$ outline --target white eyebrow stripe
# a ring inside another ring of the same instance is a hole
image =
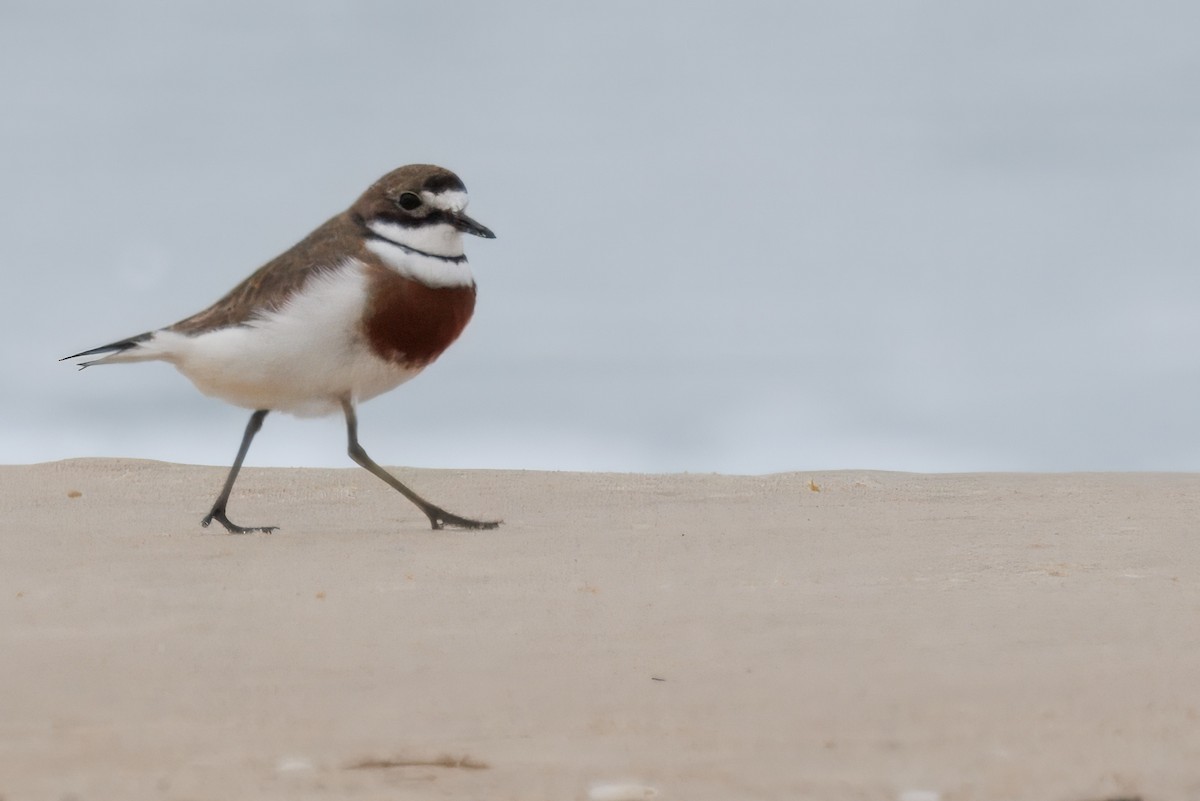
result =
[[[466,208],[469,201],[466,191],[450,190],[436,193],[428,191],[421,191],[421,196],[427,203],[436,208],[444,211],[459,212]]]

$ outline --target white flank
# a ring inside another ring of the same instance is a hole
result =
[[[366,244],[369,250],[379,256],[387,266],[404,276],[432,287],[470,286],[475,282],[467,260],[450,261],[436,256],[455,258],[463,255],[462,232],[447,224],[415,228],[409,228],[383,221],[370,221],[367,226],[382,239],[368,239]],[[432,256],[421,255],[405,248],[419,250]]]
[[[146,358],[158,358],[171,362],[204,393],[245,408],[278,410],[302,416],[314,416],[341,411],[340,399],[348,395],[356,402],[365,401],[395,387],[419,373],[419,369],[405,369],[376,357],[363,337],[361,323],[368,288],[363,263],[354,259],[313,278],[278,311],[264,313],[247,323],[194,336],[161,330],[142,347],[157,354]]]

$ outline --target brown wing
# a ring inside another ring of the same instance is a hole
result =
[[[336,267],[348,257],[358,255],[363,241],[348,213],[343,213],[329,220],[296,245],[260,268],[210,307],[170,326],[168,330],[191,335],[242,324],[259,314],[280,309],[312,276]]]

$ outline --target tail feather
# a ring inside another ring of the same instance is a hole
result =
[[[78,368],[82,369],[92,365],[113,361],[136,360],[127,358],[123,359],[119,358],[123,353],[136,348],[142,343],[147,341],[153,337],[154,332],[147,332],[142,334],[61,358],[59,362],[77,358],[101,354],[111,354],[103,358],[79,363]]]

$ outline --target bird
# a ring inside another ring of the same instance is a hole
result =
[[[375,182],[346,210],[329,219],[288,250],[265,264],[209,307],[173,324],[65,357],[61,361],[100,356],[75,364],[79,367],[158,360],[170,363],[204,394],[253,411],[221,491],[201,525],[219,522],[230,534],[271,533],[279,526],[240,526],[228,519],[227,508],[236,479],[253,439],[271,410],[306,417],[343,413],[350,458],[402,494],[425,514],[433,528],[494,529],[502,522],[461,517],[431,503],[379,466],[359,443],[356,405],[402,385],[428,367],[457,339],[471,319],[476,301],[476,285],[464,251],[463,234],[494,240],[494,232],[465,213],[468,197],[463,181],[449,169],[427,164],[412,164],[394,169]]]

